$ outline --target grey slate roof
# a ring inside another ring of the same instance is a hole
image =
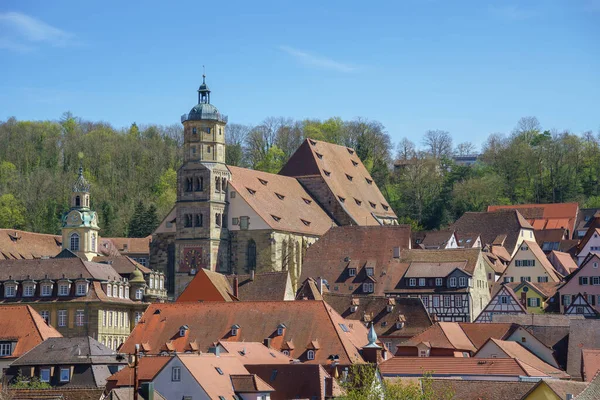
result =
[[[61,337],[57,338],[49,338],[13,362],[11,366],[54,365],[97,364],[118,364],[124,362],[116,359],[117,354],[112,350],[91,337],[76,337],[70,338]]]

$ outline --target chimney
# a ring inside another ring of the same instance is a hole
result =
[[[140,393],[142,398],[146,400],[154,400],[154,383],[152,382],[143,382],[142,384],[141,382]]]
[[[233,295],[237,298],[238,298],[239,292],[239,282],[237,274],[235,274],[233,280]]]
[[[250,280],[253,281],[255,280],[255,271],[253,268],[250,273]]]
[[[265,338],[263,341],[264,346],[268,347],[266,348],[271,348],[271,338]]]
[[[527,309],[527,294],[525,292],[521,292],[521,302],[523,306]]]

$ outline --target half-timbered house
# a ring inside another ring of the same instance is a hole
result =
[[[521,303],[511,288],[503,285],[497,293],[492,298],[484,310],[480,313],[475,322],[480,323],[489,323],[493,322],[493,316],[496,315],[507,314],[511,315],[522,314],[526,314],[527,310]]]
[[[571,303],[565,310],[565,314],[573,316],[577,315],[582,316],[586,318],[598,318],[600,315],[581,293],[578,293]]]

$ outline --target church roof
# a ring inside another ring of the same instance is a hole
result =
[[[324,234],[334,223],[324,211],[295,178],[232,166],[228,166],[231,173],[231,179],[229,183],[254,211],[274,230],[286,231],[319,236]]]
[[[387,202],[369,173],[357,155],[354,149],[347,147],[311,139],[307,139],[292,156],[281,170],[279,174],[298,178],[303,177],[320,176],[329,188],[339,206],[353,219],[356,225],[381,225],[375,216],[397,219],[397,217]]]

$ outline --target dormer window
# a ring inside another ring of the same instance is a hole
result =
[[[68,283],[60,283],[58,287],[58,295],[61,296],[68,296],[70,291],[70,284]]]
[[[283,200],[284,200],[285,196],[281,194],[277,193],[274,194],[276,195],[278,199]]]
[[[467,279],[464,277],[459,277],[459,286],[462,287],[466,287],[467,285]]]
[[[354,154],[354,150],[349,148],[347,148],[347,149],[349,153],[349,154],[353,155]]]
[[[374,269],[371,267],[367,267],[366,270],[366,275],[369,276],[373,276],[374,274]]]
[[[277,222],[279,222],[281,219],[282,218],[274,215],[271,215],[273,219]]]
[[[312,140],[309,139],[309,143],[313,146],[314,146],[318,143],[316,141]]]
[[[339,201],[342,203],[343,203],[345,202],[345,198],[340,196],[338,196]]]
[[[362,203],[362,201],[355,198],[355,200],[354,198],[356,204],[360,206]]]
[[[46,283],[48,284],[42,284],[41,287],[41,296],[47,297],[52,295],[52,288],[53,288],[52,284]]]
[[[107,297],[112,297],[112,285],[110,284],[108,284],[106,288],[106,293]]]
[[[449,279],[449,283],[450,287],[456,287],[456,277],[452,277]]]
[[[350,278],[351,277],[357,276],[356,275],[356,268],[349,268],[348,270]]]
[[[365,178],[367,183],[370,185],[373,183],[373,180],[369,179],[370,178]]]
[[[363,292],[366,293],[373,293],[374,291],[374,283],[370,282],[367,282],[363,283]]]
[[[435,285],[438,286],[442,286],[443,284],[443,278],[435,278]]]
[[[388,304],[386,307],[386,311],[389,313],[393,311],[394,307],[394,305],[392,304]]]
[[[302,198],[305,203],[307,204],[311,204],[312,202],[313,201],[305,198]]]
[[[258,178],[259,181],[262,185],[267,186],[268,182],[269,181],[263,180],[265,179]]]
[[[315,153],[316,155],[319,159],[323,159],[323,155],[319,153]]]
[[[247,187],[248,192],[252,195],[253,195],[257,192],[255,190],[248,188]]]
[[[4,296],[7,297],[16,297],[17,288],[17,284],[15,283],[8,283],[10,284],[5,283],[4,286]]]
[[[240,328],[240,326],[236,324],[231,327],[231,336],[237,336]]]
[[[28,284],[24,284],[23,289],[23,296],[26,297],[32,297],[34,296],[35,288],[35,284],[31,283],[26,283]]]
[[[354,313],[358,310],[358,305],[354,304],[352,306],[351,304],[350,310],[353,314]]]
[[[180,337],[184,337],[186,335],[186,331],[190,328],[186,325],[184,325],[180,327],[179,331],[179,335]]]
[[[310,360],[314,360],[315,358],[315,351],[313,350],[308,350],[307,353],[307,359]]]
[[[279,324],[277,328],[277,335],[279,336],[283,336],[286,328],[286,325],[284,324]]]
[[[372,208],[376,208],[376,204],[372,202],[369,202],[369,203]]]
[[[409,281],[409,286],[413,287],[416,286],[416,278],[410,278]]]
[[[346,174],[347,179],[350,181],[354,180],[352,179],[354,178],[350,175]]]
[[[88,286],[86,282],[81,282],[76,284],[76,295],[79,296],[83,296],[87,294],[87,286]]]
[[[358,162],[357,162],[353,160],[351,160],[354,167],[358,166]]]
[[[329,171],[323,170],[323,171],[325,175],[325,176],[329,177],[331,174],[331,172]]]
[[[383,209],[387,211],[389,208],[390,207],[382,203],[382,207],[385,208]]]
[[[424,278],[419,278],[419,286],[425,286],[426,282],[426,279]]]
[[[311,222],[303,219],[301,219],[302,223],[306,226],[310,226]]]

